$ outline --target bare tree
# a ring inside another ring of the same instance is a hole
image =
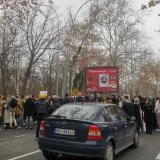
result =
[[[52,45],[53,48],[55,43],[56,44],[58,39],[57,38],[59,33],[58,30],[57,16],[53,7],[41,4],[37,4],[32,11],[33,12],[26,12],[25,16],[23,18],[24,22],[25,20],[25,25],[22,29],[25,35],[26,43],[27,41],[26,48],[28,52],[25,56],[26,56],[26,60],[27,62],[26,67],[26,71],[25,71],[23,80],[22,84],[21,93],[25,93],[27,83],[31,74],[32,67],[39,61],[49,48],[50,50]]]
[[[18,31],[17,27],[16,27],[9,21],[5,11],[4,12],[2,15],[1,19],[0,34],[2,38],[0,41],[0,61],[1,85],[2,94],[5,95],[6,95],[9,90],[9,84],[13,75],[12,73],[15,68],[13,68],[13,66],[16,54],[17,54],[16,50],[19,46],[20,47],[17,43],[18,33],[19,35]]]

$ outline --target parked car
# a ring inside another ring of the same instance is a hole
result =
[[[100,158],[104,160],[113,160],[116,154],[128,147],[132,145],[134,148],[138,147],[139,139],[139,135],[137,131],[137,126],[135,121],[131,121],[129,117],[125,113],[123,110],[114,104],[108,104],[86,103],[70,103],[60,107],[48,118],[41,122],[40,131],[40,136],[38,140],[39,147],[42,151],[44,156],[47,160],[50,160],[54,158],[59,154],[78,156]]]

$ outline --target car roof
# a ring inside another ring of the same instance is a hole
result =
[[[113,107],[117,105],[115,104],[103,103],[89,102],[75,102],[73,103],[69,103],[72,105],[82,105],[82,104],[86,106],[89,105],[89,106],[98,107],[102,107],[100,108],[105,107]]]

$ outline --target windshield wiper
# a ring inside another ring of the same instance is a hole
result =
[[[61,118],[66,119],[66,117],[65,116],[57,115],[52,115],[49,117]]]

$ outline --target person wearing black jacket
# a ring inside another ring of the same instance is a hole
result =
[[[66,93],[64,99],[63,98],[62,104],[65,104],[70,103],[70,99],[68,93]]]
[[[137,125],[137,129],[140,134],[140,128],[142,132],[143,129],[142,120],[140,109],[140,104],[139,99],[140,98],[136,97],[135,96],[133,104],[134,108],[134,112],[136,119]]]
[[[144,111],[144,120],[146,124],[146,134],[152,134],[153,128],[153,106],[152,99],[149,97],[150,98],[146,99]]]
[[[39,100],[37,101],[35,105],[36,117],[37,122],[36,131],[36,139],[40,137],[39,136],[40,124],[43,119],[48,117],[48,115],[47,111],[49,107],[49,104],[46,100],[46,95],[42,93],[39,95]]]
[[[50,116],[56,109],[60,107],[60,103],[59,98],[58,96],[54,95],[51,100],[50,106],[49,107],[47,111],[48,115]]]
[[[25,101],[24,106],[24,110],[25,124],[26,129],[30,128],[31,129],[32,129],[32,125],[33,121],[34,110],[35,104],[32,98],[30,97]]]
[[[124,101],[122,107],[122,108],[129,117],[135,117],[133,103],[132,102],[126,94],[124,97]]]

